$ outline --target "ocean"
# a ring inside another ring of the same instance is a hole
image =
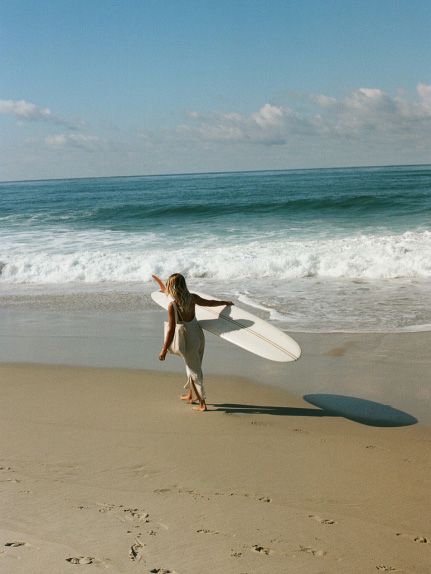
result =
[[[153,288],[151,273],[165,277],[174,272],[184,273],[191,288],[219,296],[228,297],[284,329],[295,332],[393,332],[431,330],[431,166],[380,167],[79,179],[0,183],[0,304],[16,306],[80,298],[102,306],[103,301],[120,301],[124,309],[146,311],[154,308],[149,294]]]

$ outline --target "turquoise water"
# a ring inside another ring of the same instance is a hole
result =
[[[148,282],[153,271],[164,277],[175,271],[183,271],[192,286],[218,294],[226,293],[283,327],[298,330],[406,330],[428,329],[431,322],[431,166],[402,167],[333,169],[243,173],[85,179],[0,183],[0,293],[19,293],[40,290],[60,292],[113,290],[127,292],[150,288]]]

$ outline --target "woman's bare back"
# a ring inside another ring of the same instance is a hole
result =
[[[177,303],[177,310],[179,314],[179,318],[181,322],[188,322],[192,321],[195,317],[195,303],[193,299],[193,302],[187,310],[180,309]],[[194,299],[194,294],[193,297]]]

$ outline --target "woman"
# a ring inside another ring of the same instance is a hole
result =
[[[164,361],[169,347],[174,337],[177,317],[179,322],[185,325],[185,333],[186,349],[183,357],[186,365],[187,379],[186,387],[188,391],[186,395],[181,396],[182,400],[193,403],[193,392],[199,403],[193,410],[203,411],[207,410],[203,385],[202,362],[205,343],[204,335],[195,315],[195,304],[207,307],[214,307],[224,305],[233,305],[231,301],[208,300],[189,292],[184,276],[176,272],[168,278],[165,286],[158,276],[153,275],[154,280],[158,283],[160,290],[173,298],[168,307],[168,315],[169,327],[159,357],[160,361]]]

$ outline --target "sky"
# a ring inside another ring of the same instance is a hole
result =
[[[431,4],[430,0],[151,0],[1,0],[0,5],[0,181],[14,180],[175,173],[431,163]]]

